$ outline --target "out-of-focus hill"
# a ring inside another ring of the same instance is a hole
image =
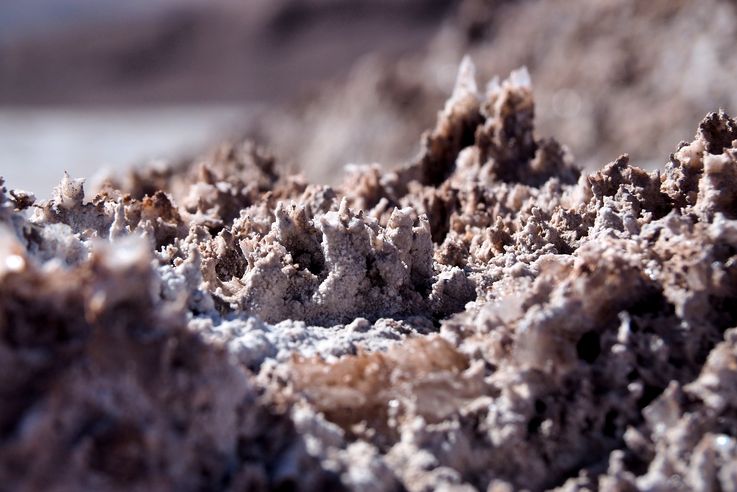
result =
[[[107,104],[251,101],[281,99],[318,81],[346,72],[356,58],[367,53],[380,53],[391,57],[415,51],[425,44],[455,4],[455,0],[259,0],[244,2],[225,0],[166,0],[119,2],[108,0],[5,0],[0,13],[0,104]]]

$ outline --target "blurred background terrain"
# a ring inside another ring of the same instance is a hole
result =
[[[737,96],[733,81],[737,75],[737,16],[735,2],[726,0],[546,0],[126,0],[3,0],[0,10],[0,176],[6,176],[9,186],[27,189],[45,198],[65,169],[76,176],[91,176],[105,168],[115,171],[156,159],[175,160],[192,155],[224,138],[250,137],[272,148],[281,161],[296,167],[315,181],[336,182],[345,163],[399,164],[416,153],[421,132],[431,126],[451,88],[462,55],[469,53],[477,65],[480,83],[525,64],[531,74],[537,102],[538,132],[569,145],[581,166],[598,167],[628,151],[636,164],[648,167],[662,165],[681,139],[690,139],[704,114],[719,108],[735,113]]]
[[[277,104],[287,104],[328,80],[347,74],[355,60],[372,53],[394,59],[424,47],[456,3],[450,0],[314,0],[126,0],[3,0],[0,10],[0,172],[10,186],[28,189],[46,197],[65,169],[74,175],[89,176],[103,168],[114,170],[155,158],[174,159],[194,153],[224,138],[246,134],[258,112]]]

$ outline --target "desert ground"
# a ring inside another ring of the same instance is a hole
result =
[[[737,491],[737,128],[734,80],[737,6],[727,1],[445,1],[357,2],[306,0],[241,5],[230,1],[132,3],[124,18],[140,28],[129,36],[100,4],[64,0],[69,12],[87,12],[85,24],[32,34],[37,17],[13,2],[11,29],[0,38],[2,97],[0,191],[0,482],[2,490],[109,490],[608,491]]]

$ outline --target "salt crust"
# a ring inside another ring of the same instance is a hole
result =
[[[37,203],[30,193],[0,189],[0,483],[9,489],[94,490],[208,489],[253,490],[273,488],[383,490],[480,489],[733,490],[737,479],[737,213],[737,125],[722,111],[706,116],[692,142],[680,144],[663,170],[649,173],[631,165],[624,155],[592,175],[581,175],[564,145],[534,135],[534,107],[528,74],[521,72],[479,94],[470,60],[465,60],[454,92],[414,162],[389,173],[372,166],[353,168],[349,183],[334,189],[279,174],[271,156],[250,144],[226,144],[200,162],[180,168],[137,171],[85,203],[82,182],[65,176],[51,201]]]

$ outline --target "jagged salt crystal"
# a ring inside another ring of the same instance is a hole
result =
[[[530,75],[526,66],[520,68],[511,72],[509,78],[509,82],[520,87],[531,88],[531,79]]]
[[[363,172],[367,172],[374,168],[378,168],[378,165],[374,163],[361,163],[349,162],[344,165],[343,169],[346,174],[359,174]]]
[[[85,179],[72,179],[66,171],[59,185],[54,188],[54,200],[61,206],[66,209],[70,209],[83,203],[84,197],[84,185]]]
[[[486,85],[486,93],[487,97],[496,93],[501,90],[501,85],[500,80],[498,76],[494,76]]]
[[[732,441],[732,439],[728,436],[724,434],[719,434],[715,439],[715,446],[721,450],[726,450],[730,445]]]
[[[10,255],[5,258],[5,267],[7,271],[13,272],[17,272],[23,270],[25,266],[25,261],[23,257],[19,255]]]
[[[452,94],[448,102],[448,104],[469,96],[477,97],[478,89],[476,81],[476,71],[475,66],[469,55],[465,55],[460,65]]]
[[[329,211],[320,218],[320,222],[331,227],[336,228],[340,227],[341,223],[339,213],[335,211]]]
[[[0,277],[6,273],[15,273],[23,270],[26,266],[26,260],[23,253],[23,248],[17,240],[13,232],[0,222]]]
[[[110,244],[98,245],[105,252],[100,252],[108,268],[118,271],[124,271],[132,268],[140,264],[148,262],[149,252],[147,243],[139,237],[135,236],[126,236]]]

